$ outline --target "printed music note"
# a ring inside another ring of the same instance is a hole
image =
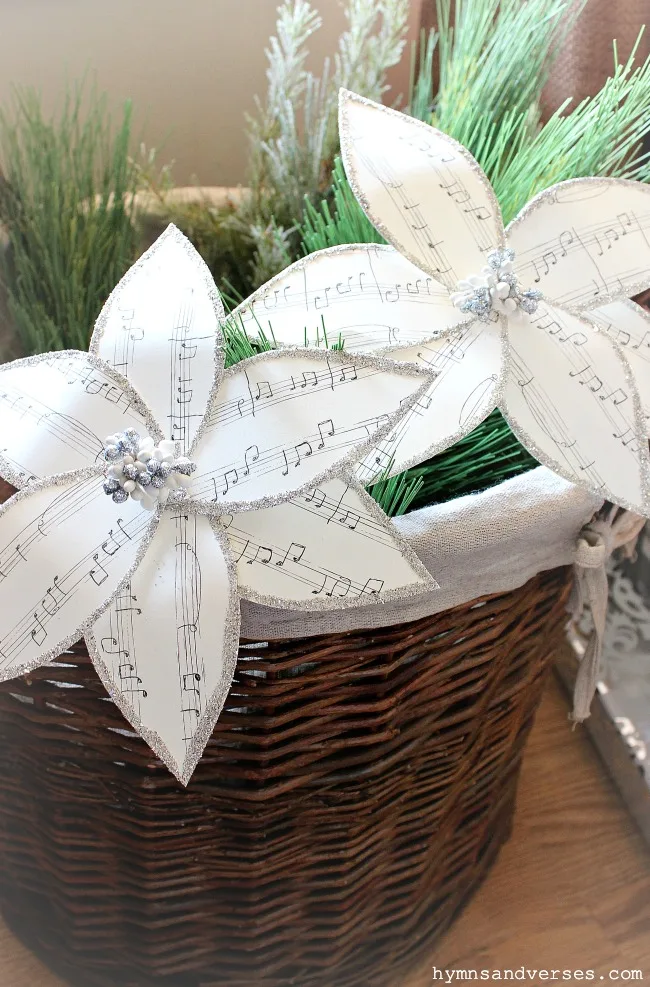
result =
[[[263,546],[257,546],[255,556],[252,558],[247,560],[247,564],[251,565],[256,562],[260,562],[261,564],[268,565],[272,558],[272,551],[270,548]],[[264,557],[264,553],[268,553],[268,557]]]
[[[339,379],[340,382],[349,381],[355,381],[358,379],[357,374],[357,368],[353,365],[347,365],[339,369],[341,370],[341,375]]]
[[[633,226],[633,221],[627,212],[623,212],[625,213],[617,214],[617,219],[621,226],[621,235],[626,235],[627,233],[626,226],[629,227]]]
[[[120,648],[116,639],[112,637],[105,637],[100,640],[101,647],[104,653],[115,655],[122,655],[126,658],[130,657],[127,650]],[[128,666],[132,669],[133,669],[133,666]]]
[[[96,568],[90,570],[90,575],[96,585],[101,585],[108,577],[108,573],[99,561],[99,555],[98,553],[93,556],[93,561],[97,563]]]
[[[638,349],[644,346],[650,346],[650,342],[647,340],[650,335],[650,330],[645,333],[640,342],[632,345],[631,349]]]
[[[248,447],[245,452],[245,468],[243,471],[243,475],[248,476],[250,473],[250,464],[256,462],[259,458],[259,447],[255,444]]]
[[[295,446],[295,451],[298,458],[296,464],[295,462],[294,467],[298,467],[303,459],[310,457],[313,453],[311,443],[307,441],[303,441]]]
[[[321,440],[317,447],[319,449],[325,448],[325,437],[328,436],[330,437],[334,435],[335,431],[332,418],[318,423],[318,427]]]
[[[201,675],[198,673],[190,673],[182,675],[182,691],[193,692],[200,697],[200,689],[197,687],[201,680]],[[187,685],[188,679],[192,681],[192,685]]]
[[[366,582],[361,591],[361,596],[365,593],[372,595],[379,593],[382,589],[384,584],[384,580],[369,578]]]
[[[303,383],[299,385],[303,389],[307,387],[308,383],[312,386],[316,386],[318,382],[318,378],[315,371],[304,371],[302,375],[303,377]]]
[[[602,401],[606,401],[611,400],[613,405],[617,406],[623,403],[628,399],[628,395],[621,388],[617,388],[605,395],[599,395],[599,399]]]
[[[188,389],[186,390],[184,386],[179,386],[177,389],[181,397],[176,398],[176,404],[186,404],[191,402],[193,398],[193,389]]]
[[[57,612],[64,600],[67,594],[58,587],[58,582],[59,576],[54,576],[53,581],[54,585],[46,590],[46,595],[41,602],[42,607],[49,615],[53,615]]]
[[[296,562],[301,560],[306,550],[306,546],[293,542],[292,541],[283,558],[275,563],[276,566],[283,567],[290,555],[291,557],[291,561]]]
[[[47,637],[47,633],[37,613],[34,613],[34,620],[37,626],[31,631],[31,636],[37,646],[40,646]]]
[[[257,392],[255,395],[255,400],[259,400],[262,398],[273,398],[273,392],[269,381],[261,381],[257,383]]]
[[[574,242],[574,236],[572,231],[563,231],[559,236],[560,256],[565,257],[567,256],[568,248],[570,248]]]
[[[353,277],[354,276],[349,276],[347,282],[347,286],[344,288],[341,287],[343,282],[337,283],[336,288],[338,294],[346,294],[351,292],[352,288],[350,283]]]
[[[181,345],[181,351],[179,355],[179,360],[183,361],[195,358],[197,353],[198,348],[198,344],[191,344],[187,342],[183,342]]]
[[[439,187],[447,192],[448,196],[452,198],[457,204],[462,204],[470,200],[470,195],[462,184],[456,180],[447,185],[440,183]]]
[[[233,562],[238,563],[242,559],[250,543],[250,540],[246,540],[244,546],[239,555],[235,558],[233,558]]]
[[[607,242],[607,249],[612,249],[613,242],[619,241],[619,234],[612,228],[605,231],[604,235]]]
[[[310,502],[315,501],[318,497],[318,503],[314,503],[314,506],[318,509],[322,508],[323,504],[325,503],[326,497],[325,493],[319,488],[314,488],[309,494],[305,495],[305,501]]]
[[[394,289],[387,289],[385,293],[385,301],[388,303],[395,303],[399,301],[400,295],[399,288],[400,288],[399,284],[396,284]]]
[[[542,255],[542,262],[546,268],[543,275],[548,275],[550,271],[551,266],[555,266],[558,262],[554,251],[548,251]]]
[[[117,518],[117,525],[128,540],[132,540],[132,536],[128,532],[124,526],[123,518]]]
[[[612,433],[614,438],[621,440],[624,447],[626,447],[635,441],[635,436],[632,427],[629,427],[620,433]]]
[[[329,307],[329,303],[330,304],[328,295],[332,287],[329,286],[325,287],[324,295],[316,295],[314,298],[314,307],[317,309],[321,309]]]
[[[481,221],[485,221],[490,219],[491,215],[487,208],[483,206],[473,206],[462,210],[466,213],[474,213],[476,218]]]
[[[228,491],[230,487],[235,485],[239,482],[239,477],[237,469],[232,469],[225,472],[224,475],[225,488],[222,492],[222,495],[225,495]]]
[[[348,595],[351,587],[351,580],[347,577],[339,577],[333,587],[331,591],[326,594],[331,597],[333,596],[344,597]]]
[[[121,546],[114,538],[112,529],[110,529],[108,533],[108,538],[101,546],[103,550],[107,555],[111,556],[120,550]]]

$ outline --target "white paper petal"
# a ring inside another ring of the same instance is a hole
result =
[[[467,321],[467,317],[452,304],[447,288],[416,267],[392,247],[380,245],[345,245],[319,251],[295,263],[258,290],[232,313],[251,338],[264,334],[278,344],[319,346],[325,340],[331,345],[342,339],[348,352],[376,352],[429,339],[435,334]]]
[[[123,714],[183,785],[187,784],[209,739],[228,694],[235,670],[239,639],[239,607],[234,566],[230,558],[227,539],[220,531],[213,532],[208,518],[177,511],[164,511],[155,537],[137,571],[86,635],[89,650],[104,684]]]
[[[187,493],[204,504],[202,509],[238,511],[271,506],[346,470],[376,444],[423,393],[431,379],[413,366],[398,364],[388,360],[333,351],[303,350],[279,350],[263,353],[227,369],[205,431],[192,456],[198,467]]]
[[[612,300],[633,295],[650,285],[650,188],[644,184],[619,179],[583,178],[559,183],[534,197],[509,226],[506,232],[509,246],[514,249],[516,270],[523,287],[540,289],[547,299],[575,311],[593,308]]]
[[[220,325],[223,314],[221,299],[206,264],[185,236],[171,224],[152,246],[127,273],[110,295],[95,326],[90,349],[130,380],[151,408],[166,436],[178,440],[187,453],[200,426],[215,383],[223,367],[223,343]]]
[[[24,488],[0,508],[0,680],[10,679],[50,660],[82,636],[85,623],[107,605],[123,580],[139,562],[145,544],[158,521],[132,500],[118,506],[102,491],[102,477],[95,471],[86,471],[57,485],[38,482]]]
[[[509,328],[509,369],[503,410],[514,432],[523,444],[539,461],[567,479],[613,502],[643,514],[648,514],[648,447],[639,401],[629,368],[617,347],[607,335],[579,317],[542,302],[535,317],[528,322]]]
[[[497,405],[502,387],[504,351],[503,332],[500,323],[484,323],[477,321],[437,340],[391,352],[390,356],[403,361],[413,362],[435,373],[436,377],[422,397],[356,469],[356,474],[365,485],[388,471],[392,475],[419,464],[452,445],[479,425]]]
[[[342,157],[351,187],[370,220],[386,239],[417,266],[451,288],[461,279],[478,273],[484,265],[486,253],[503,245],[503,226],[499,207],[489,182],[469,152],[457,142],[426,124],[351,93],[342,90],[340,100],[340,126]]]
[[[632,370],[649,431],[650,429],[650,312],[627,298],[590,311],[587,317],[606,330],[611,337],[621,348]]]
[[[327,481],[291,501],[271,508],[226,516],[214,520],[215,528],[220,524],[225,527],[237,569],[240,592],[243,597],[270,606],[310,610],[339,609],[385,602],[436,588],[437,584],[376,503],[355,480],[342,478]]]
[[[97,463],[100,459],[106,436],[133,426],[142,434],[149,433],[157,440],[162,437],[150,413],[129,383],[101,361],[86,353],[75,351],[62,351],[15,361],[0,367],[0,475],[19,489],[29,480],[76,471]]]

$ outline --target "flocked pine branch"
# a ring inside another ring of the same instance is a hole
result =
[[[309,38],[320,27],[321,19],[306,0],[285,0],[278,13],[277,31],[268,48],[268,91],[265,103],[258,102],[257,116],[248,123],[253,151],[249,180],[251,195],[239,219],[248,226],[255,247],[254,272],[256,281],[266,279],[282,268],[284,260],[275,248],[280,241],[297,246],[299,240],[294,227],[302,214],[304,199],[315,201],[328,189],[334,158],[339,146],[337,122],[339,86],[346,86],[378,100],[385,91],[387,70],[399,61],[404,47],[408,22],[409,0],[349,0],[346,8],[347,28],[340,40],[333,67],[327,59],[319,78],[304,68]]]

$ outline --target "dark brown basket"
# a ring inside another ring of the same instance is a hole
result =
[[[1,904],[8,923],[53,969],[78,987],[361,987],[393,987],[432,950],[431,946],[479,884],[509,834],[520,761],[551,658],[562,638],[570,569],[542,573],[518,590],[481,599],[427,619],[383,629],[267,643],[242,642],[234,684],[213,736],[187,790],[181,788],[110,702],[81,644],[55,666],[0,686],[0,828]]]

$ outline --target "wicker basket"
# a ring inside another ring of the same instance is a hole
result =
[[[294,983],[303,987],[395,987],[425,956],[484,877],[509,833],[521,757],[552,656],[561,641],[571,569],[564,567],[541,573],[522,587],[400,626],[265,643],[242,641],[237,672],[227,704],[188,789],[184,791],[127,725],[107,696],[81,644],[57,664],[0,686],[0,842],[2,911],[13,930],[59,974],[78,987],[278,987]]]

